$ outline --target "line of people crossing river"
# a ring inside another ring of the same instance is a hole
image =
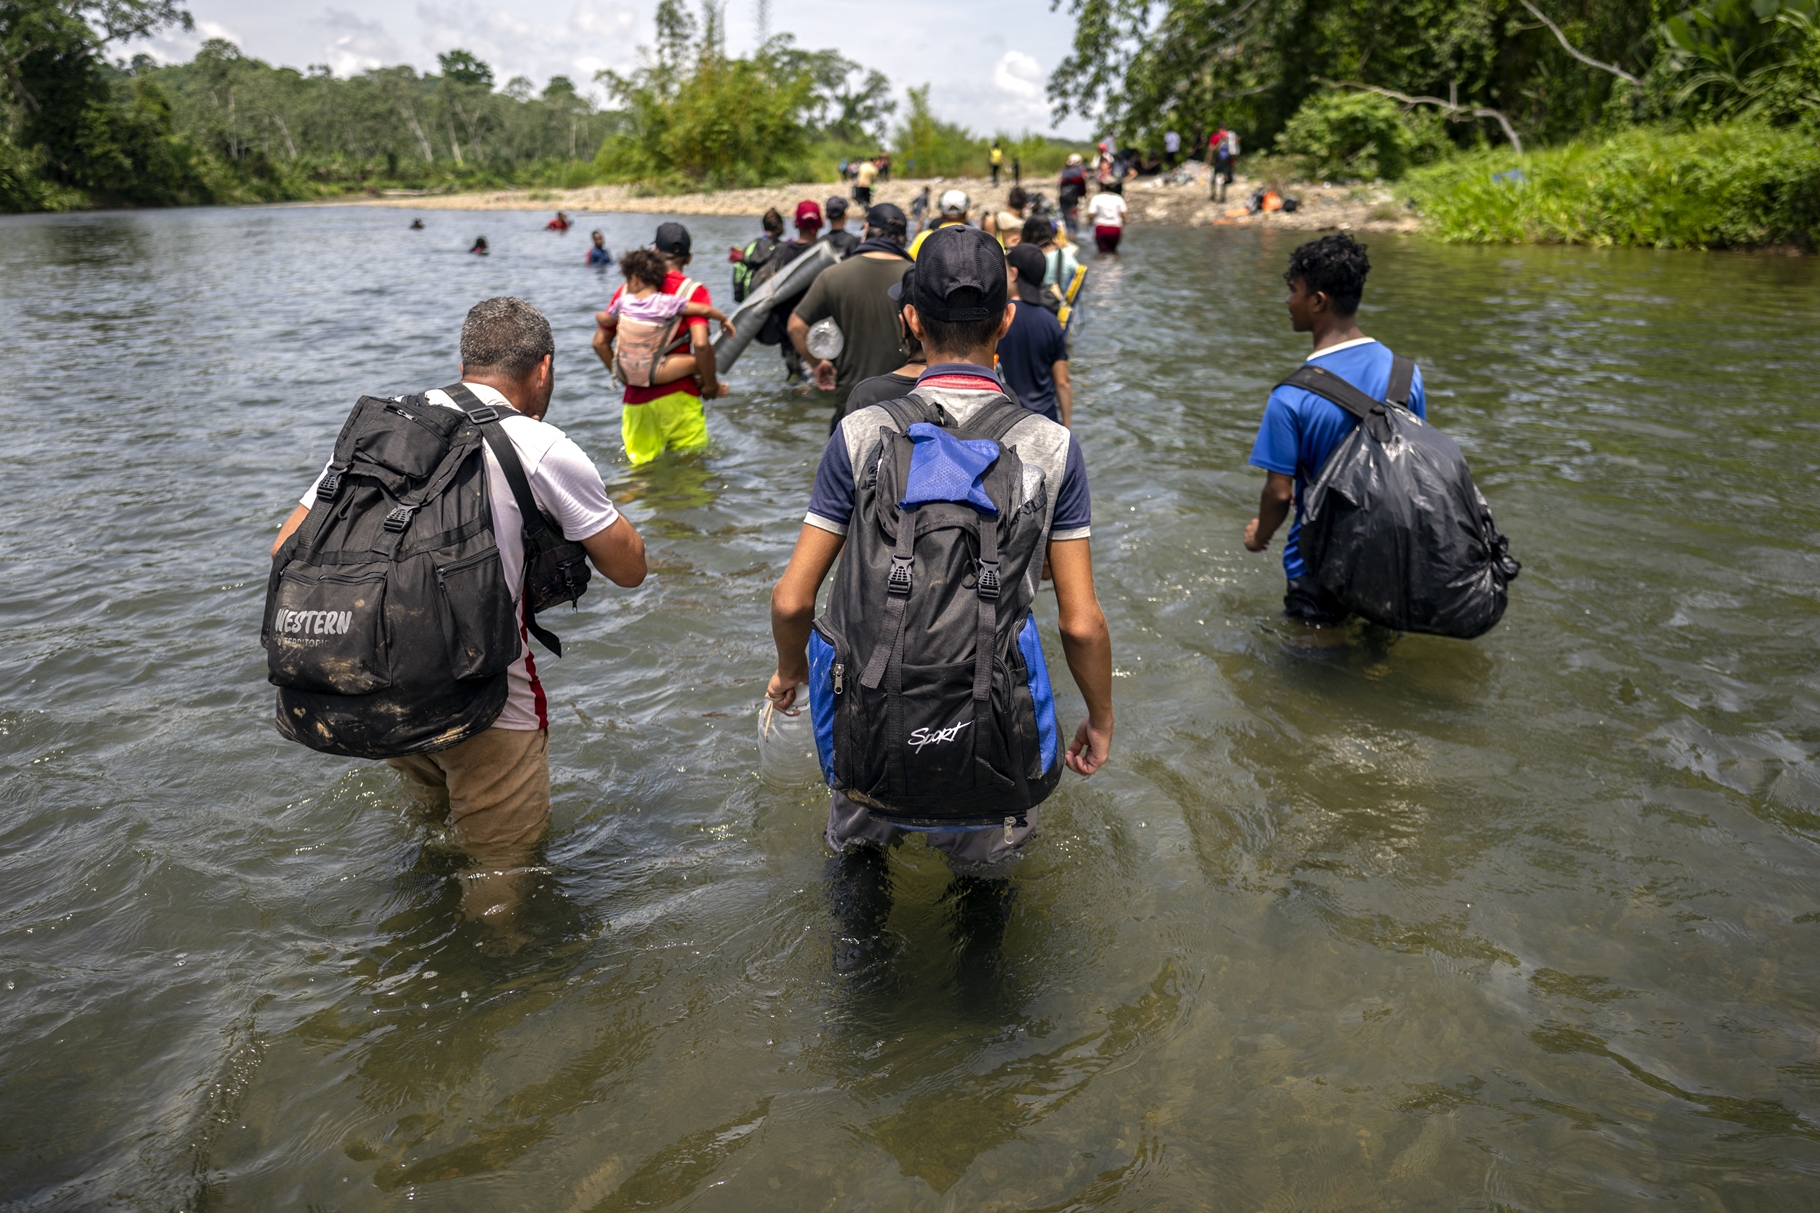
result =
[[[675,221],[618,260],[625,280],[599,315],[592,349],[623,387],[622,442],[634,465],[708,444],[703,403],[728,393],[710,326],[780,347],[785,375],[833,392],[832,431],[804,496],[803,523],[769,605],[776,660],[764,694],[773,712],[808,713],[820,775],[831,791],[824,832],[847,939],[875,919],[886,849],[914,832],[957,864],[1002,868],[1025,848],[1064,770],[1091,777],[1113,754],[1112,640],[1095,589],[1089,461],[1075,430],[1067,328],[1085,274],[1062,222],[1015,189],[1006,208],[973,220],[969,198],[950,189],[915,233],[899,206],[874,203],[851,233],[844,198],[799,203],[791,241],[773,210],[759,239],[731,251],[736,309],[724,315],[694,277],[691,233]],[[387,761],[409,781],[447,796],[449,827],[472,858],[463,876],[463,912],[509,944],[549,821],[548,698],[532,641],[558,657],[562,644],[538,616],[583,595],[595,570],[619,587],[637,587],[649,573],[642,536],[610,499],[592,458],[551,422],[556,350],[549,321],[527,300],[500,296],[475,303],[461,328],[459,380],[412,396],[362,398],[274,541],[263,634],[281,734],[321,752]],[[1366,441],[1423,452],[1428,498],[1484,502],[1427,428],[1421,375],[1356,324],[1369,266],[1363,247],[1341,233],[1296,248],[1285,275],[1290,323],[1313,341],[1307,364],[1268,395],[1251,461],[1267,478],[1243,544],[1261,553],[1287,520],[1285,613],[1317,627],[1356,613],[1387,623],[1369,534],[1325,514],[1320,487]],[[1427,615],[1407,609],[1392,625],[1469,636],[1468,606],[1495,622],[1515,566],[1483,509],[1478,540],[1428,554],[1479,579],[1478,599]],[[1061,652],[1086,711],[1071,733],[1063,730],[1033,605],[1046,584],[1053,589]],[[1351,593],[1347,577],[1372,587],[1370,601]]]

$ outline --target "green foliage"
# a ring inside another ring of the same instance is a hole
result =
[[[457,48],[445,53],[438,53],[438,60],[444,79],[459,85],[488,89],[492,88],[494,77],[491,67],[466,50]]]
[[[897,165],[902,175],[915,177],[960,175],[969,161],[976,158],[983,165],[986,149],[984,143],[964,127],[943,121],[936,117],[930,104],[930,84],[907,90],[908,110],[905,118],[894,133],[893,146]]]
[[[1638,127],[1594,144],[1577,143],[1520,158],[1503,149],[1466,155],[1411,173],[1405,187],[1437,234],[1448,240],[1475,242],[1539,241],[1672,247],[1715,247],[1794,242],[1810,249],[1820,237],[1820,144],[1799,129],[1755,123],[1728,123],[1681,131]],[[1521,177],[1493,177],[1516,169]]]
[[[1077,20],[1072,52],[1050,77],[1048,90],[1057,114],[1097,115],[1121,143],[1157,147],[1165,130],[1210,132],[1224,123],[1240,130],[1252,149],[1265,148],[1324,81],[1348,81],[1502,110],[1524,136],[1542,140],[1568,138],[1599,122],[1625,85],[1615,76],[1573,58],[1517,0],[1405,0],[1392,4],[1362,0],[1067,0]],[[1675,0],[1535,0],[1581,52],[1642,76],[1659,55],[1657,27]],[[1496,135],[1497,127],[1481,119],[1449,125],[1451,136],[1464,146],[1478,142],[1477,126]]]
[[[808,72],[793,70],[765,49],[750,57],[730,57],[704,38],[689,61],[668,65],[655,60],[628,76],[608,73],[605,83],[627,111],[627,129],[603,143],[595,161],[611,180],[681,183],[712,188],[756,185],[790,177],[800,170],[810,139],[803,117],[814,85]]]
[[[1777,119],[1813,118],[1820,105],[1820,0],[1711,0],[1668,19],[1662,26],[1679,69],[1675,101],[1695,104],[1703,111],[1719,115],[1758,113]]]
[[[1312,95],[1293,115],[1275,141],[1279,151],[1301,158],[1308,173],[1321,178],[1398,179],[1413,165],[1431,162],[1452,149],[1435,114],[1400,106],[1388,98],[1367,92],[1332,90]]]
[[[903,177],[953,176],[986,176],[989,171],[989,148],[996,141],[1004,156],[1004,171],[1010,172],[1015,161],[1028,181],[1056,174],[1070,153],[1091,151],[1091,146],[1035,134],[1027,130],[1016,136],[1001,131],[989,138],[980,136],[965,127],[937,119],[930,104],[930,85],[907,89],[908,107],[905,117],[893,133],[891,145],[897,172]]]
[[[678,0],[663,0],[656,9],[657,45],[644,51],[641,67],[627,75],[604,71],[597,77],[624,108],[624,127],[601,144],[594,163],[606,179],[641,182],[660,190],[749,186],[814,175],[833,177],[829,148],[874,137],[894,107],[887,79],[829,50],[804,51],[789,34],[774,35],[750,56],[728,56],[721,33],[721,8],[706,1],[700,23]]]

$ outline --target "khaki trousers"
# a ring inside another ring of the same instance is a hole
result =
[[[449,822],[462,846],[477,860],[517,861],[530,854],[547,830],[551,802],[547,730],[516,730],[493,727],[443,751],[386,760],[414,782],[431,789],[446,790],[449,798]]]

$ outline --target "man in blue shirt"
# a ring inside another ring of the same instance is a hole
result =
[[[1001,376],[1023,406],[1071,429],[1072,399],[1065,334],[1057,318],[1046,308],[1044,297],[1045,258],[1041,248],[1020,242],[1006,253],[1015,312],[1012,325],[998,345],[997,356]]]
[[[1327,459],[1359,422],[1342,407],[1303,389],[1279,386],[1270,395],[1249,462],[1268,473],[1257,516],[1245,527],[1244,542],[1248,551],[1263,552],[1293,506],[1295,516],[1284,550],[1284,566],[1288,581],[1284,610],[1290,617],[1317,624],[1339,622],[1348,612],[1305,568],[1299,551],[1304,489],[1318,477]],[[1369,268],[1365,248],[1344,232],[1298,246],[1284,275],[1290,291],[1286,301],[1294,331],[1311,333],[1314,349],[1309,359],[1377,400],[1386,397],[1393,352],[1361,331],[1355,321]],[[1418,368],[1407,405],[1418,417],[1425,417],[1424,387]]]

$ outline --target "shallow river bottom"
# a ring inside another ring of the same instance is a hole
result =
[[[1820,716],[1820,442],[1820,269],[1814,260],[1375,241],[1364,327],[1424,365],[1432,418],[1460,442],[1525,567],[1505,623],[1474,644],[1352,628],[1326,648],[1279,620],[1280,564],[1239,544],[1261,478],[1244,465],[1267,388],[1305,352],[1279,305],[1288,238],[1246,231],[1134,229],[1119,260],[1095,262],[1074,361],[1101,592],[1114,634],[1119,721],[1112,764],[1089,781],[1066,776],[1027,855],[1000,889],[959,880],[918,841],[895,852],[884,959],[855,973],[836,966],[818,790],[772,791],[756,779],[755,711],[771,661],[764,601],[793,541],[826,430],[826,404],[782,392],[775,353],[753,349],[710,414],[711,451],[628,471],[606,378],[585,346],[612,285],[530,215],[437,213],[415,234],[396,210],[300,208],[0,219],[0,889],[0,1208],[85,1209],[818,1209],[1788,1209],[1811,1203],[1820,1171]],[[501,291],[538,302],[560,334],[555,422],[580,441],[650,545],[654,575],[636,592],[599,588],[558,624],[569,655],[542,663],[551,695],[555,828],[519,952],[500,956],[455,915],[457,857],[386,768],[306,753],[275,735],[257,636],[267,543],[357,396],[445,382],[465,307]],[[747,238],[743,222],[691,219],[704,277],[724,294],[716,249]],[[652,217],[599,216],[612,248],[649,238]],[[1052,596],[1037,607],[1058,672]],[[491,259],[461,253],[483,231]]]

